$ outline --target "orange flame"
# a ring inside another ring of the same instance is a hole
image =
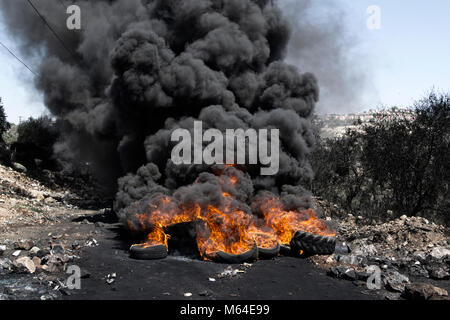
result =
[[[313,210],[292,211],[284,210],[281,199],[274,196],[266,196],[261,206],[262,218],[260,219],[238,207],[233,196],[228,192],[222,191],[223,201],[219,207],[211,205],[204,208],[197,204],[188,206],[180,204],[169,197],[164,196],[158,197],[148,205],[145,213],[136,214],[141,230],[151,230],[147,237],[146,245],[151,246],[163,244],[167,247],[169,236],[164,232],[164,228],[176,224],[197,221],[201,221],[203,226],[198,228],[196,238],[199,251],[204,259],[220,251],[230,254],[241,254],[249,250],[256,244],[259,248],[270,249],[276,247],[279,243],[289,245],[296,232],[301,231],[327,236],[336,236],[329,229],[325,222],[319,219]],[[221,177],[224,186],[229,190],[231,181],[233,187],[240,182],[228,169],[234,165],[227,165],[227,173]]]

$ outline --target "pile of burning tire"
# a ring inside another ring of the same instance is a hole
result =
[[[312,234],[304,231],[298,231],[294,236],[289,245],[278,245],[272,248],[260,248],[256,245],[246,252],[239,254],[231,254],[221,251],[216,252],[212,254],[206,254],[205,257],[208,260],[219,263],[234,264],[238,264],[255,261],[259,259],[264,260],[272,259],[280,255],[302,257],[306,257],[314,255],[330,255],[334,253],[336,246],[336,237]],[[141,245],[133,245],[130,249],[130,257],[135,259],[144,260],[154,260],[163,259],[168,256],[168,250],[167,246],[163,244],[157,245],[139,244]]]

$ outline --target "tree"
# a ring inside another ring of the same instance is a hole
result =
[[[48,117],[42,117],[35,119],[31,118],[26,121],[21,123],[17,128],[18,136],[17,140],[11,147],[14,154],[14,160],[23,164],[28,168],[32,168],[36,167],[36,161],[41,162],[41,167],[49,169],[53,169],[56,164],[53,155],[53,147],[59,137],[58,131],[53,121]]]
[[[10,124],[8,123],[4,108],[1,98],[0,99],[0,139],[2,139],[2,135],[10,128]]]
[[[395,218],[404,214],[411,216],[425,216],[449,224],[450,197],[450,96],[444,94],[438,95],[433,93],[424,99],[418,102],[409,110],[393,109],[388,112],[380,112],[373,122],[364,124],[354,131],[349,131],[341,138],[325,140],[318,144],[318,148],[312,155],[311,160],[316,173],[313,183],[313,192],[334,203],[338,204],[344,209],[366,217],[382,219],[387,218],[387,212],[393,211]]]

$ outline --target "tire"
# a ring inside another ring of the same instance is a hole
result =
[[[256,245],[252,249],[242,254],[236,255],[230,254],[220,251],[212,255],[205,255],[206,258],[212,261],[217,263],[232,264],[241,264],[247,262],[252,262],[258,259],[258,249]]]
[[[294,236],[291,242],[291,251],[301,256],[320,255],[330,255],[335,252],[336,244],[336,237],[330,237],[317,235],[302,231],[298,231]]]
[[[271,249],[258,248],[258,259],[267,260],[272,259],[278,256],[280,252],[281,247],[280,244],[277,244],[277,246]]]
[[[282,244],[281,246],[280,244],[280,254],[284,256],[290,256],[291,254],[291,247],[287,245]]]
[[[140,245],[133,245],[130,249],[130,256],[132,259],[141,260],[155,260],[164,259],[168,256],[168,252],[166,246],[164,245],[146,246],[142,244]]]

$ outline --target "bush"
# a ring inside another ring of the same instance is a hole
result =
[[[31,118],[17,126],[17,141],[11,145],[11,149],[13,153],[13,160],[22,164],[28,168],[33,169],[37,167],[48,169],[53,169],[57,166],[53,156],[53,146],[57,141],[59,136],[57,128],[51,119],[47,117],[41,117],[37,119]]]
[[[395,218],[404,214],[411,216],[425,216],[448,224],[450,207],[449,185],[450,179],[450,96],[431,94],[426,99],[419,101],[409,113],[396,110],[384,114],[380,114],[376,121],[360,127],[358,131],[348,132],[343,138],[323,141],[314,153],[312,160],[316,175],[313,185],[313,191],[328,200],[340,205],[345,209],[367,217],[385,219],[388,211],[393,211]]]
[[[4,110],[4,106],[1,103],[1,98],[0,101],[0,140],[3,141],[2,137],[5,132],[10,128],[10,124],[7,122],[7,118]]]
[[[10,127],[10,125],[7,121],[7,120],[3,105],[1,103],[1,98],[0,101],[0,162],[3,163],[8,163],[10,159],[10,156],[8,148],[3,138],[3,135],[7,132]]]

